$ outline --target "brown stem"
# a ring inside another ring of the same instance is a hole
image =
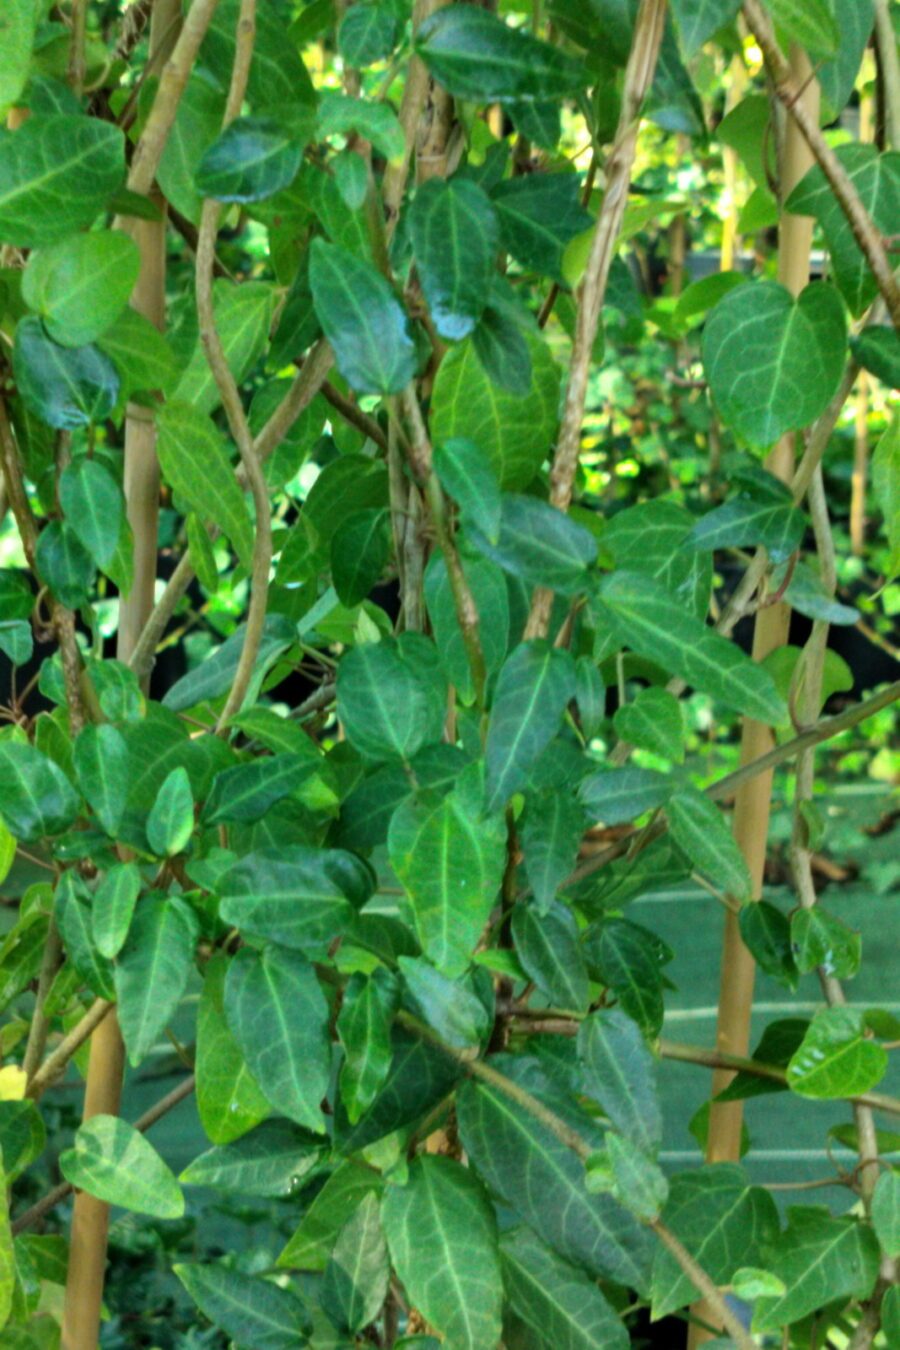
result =
[[[399,120],[404,132],[405,150],[402,160],[388,165],[382,180],[382,199],[385,215],[385,236],[388,243],[396,227],[420,122],[428,91],[430,77],[426,66],[418,55],[414,54],[410,59],[399,112]],[[416,0],[413,16],[413,30],[414,34],[425,19],[448,0]]]
[[[322,385],[321,392],[326,400],[348,424],[358,430],[386,451],[388,447],[388,438],[376,420],[369,414],[363,411],[356,402],[340,393],[327,379]]]
[[[581,432],[593,345],[626,204],[637,140],[641,107],[654,74],[666,16],[666,0],[641,0],[624,81],[621,113],[614,144],[605,167],[606,186],[585,272],[579,289],[575,332],[563,415],[551,475],[551,504],[561,511],[568,511],[579,458]],[[546,637],[553,601],[553,591],[541,586],[535,591],[524,637]]]
[[[36,1099],[56,1082],[82,1044],[90,1037],[94,1030],[112,1010],[114,1005],[106,1000],[97,998],[79,1021],[62,1039],[37,1070],[30,1074],[26,1092],[27,1096]],[[23,1060],[23,1069],[27,1066]]]
[[[85,78],[85,50],[87,11],[87,0],[72,0],[68,76],[69,82],[76,97],[80,98],[84,88]]]
[[[744,0],[743,12],[770,69],[776,95],[786,108],[829,184],[869,265],[895,327],[900,331],[900,290],[880,233],[866,210],[854,184],[820,129],[817,109],[810,106],[802,80],[780,49],[769,17],[759,0]]]
[[[55,977],[62,963],[63,952],[61,940],[55,921],[51,915],[43,954],[36,995],[35,1005],[32,1015],[22,1065],[28,1089],[28,1095],[32,1095],[31,1087],[46,1046],[51,1021],[46,1012],[46,1002]]]

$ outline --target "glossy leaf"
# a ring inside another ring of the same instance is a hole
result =
[[[232,958],[226,979],[224,1000],[227,1022],[244,1055],[251,1072],[271,1105],[279,1112],[316,1133],[324,1132],[325,1122],[321,1107],[330,1076],[330,1043],[328,1037],[328,1008],[312,967],[302,954],[270,946],[260,953],[244,947]]]
[[[877,324],[871,324],[866,326],[858,336],[851,339],[851,348],[855,358],[863,368],[869,371],[890,388],[900,388],[900,336],[893,327]]]
[[[87,603],[95,573],[94,561],[75,533],[65,521],[51,520],[42,530],[38,537],[35,554],[37,572],[55,597],[67,608],[76,609]]]
[[[59,1165],[63,1176],[75,1186],[100,1199],[136,1212],[163,1219],[179,1218],[184,1212],[184,1197],[174,1175],[148,1140],[120,1118],[102,1114],[93,1116],[78,1129],[73,1147],[60,1154]]]
[[[74,880],[75,874],[70,871],[64,874],[56,891],[54,908],[57,925],[67,954],[67,959],[79,978],[97,996],[113,1002],[116,997],[111,963],[98,953],[93,937],[91,908],[80,884]]]
[[[457,1048],[466,1048],[477,1045],[487,1034],[490,1024],[489,1012],[484,1003],[466,982],[450,979],[421,958],[399,956],[398,962],[403,978],[407,1000],[419,1016],[438,1033],[441,1040]]]
[[[674,840],[695,866],[718,886],[740,901],[748,896],[751,886],[747,865],[722,811],[707,795],[692,787],[685,787],[674,792],[666,804],[666,814]]]
[[[810,909],[799,909],[791,916],[791,940],[797,967],[804,974],[820,967],[825,974],[840,979],[852,978],[859,970],[861,955],[861,936],[819,904]]]
[[[553,98],[576,92],[587,80],[580,63],[562,51],[509,26],[492,14],[459,3],[442,9],[422,23],[417,34],[416,48],[431,73],[455,96],[483,102]]]
[[[442,668],[461,701],[468,704],[475,702],[476,692],[470,657],[459,622],[456,603],[445,559],[437,551],[429,561],[425,575],[424,594]],[[490,675],[501,666],[507,653],[510,621],[508,592],[505,577],[500,569],[485,558],[462,556],[460,562],[478,612],[479,634],[486,672]]]
[[[247,1275],[233,1268],[215,1264],[175,1264],[173,1270],[203,1313],[231,1338],[256,1350],[294,1350],[307,1344],[312,1326],[306,1307],[294,1294],[266,1279]]]
[[[839,294],[824,282],[807,286],[795,301],[786,287],[770,280],[732,290],[711,312],[703,334],[703,361],[712,396],[725,422],[753,445],[766,449],[784,433],[808,426],[824,409],[840,381],[846,357],[846,322]]]
[[[674,695],[664,689],[653,686],[639,690],[633,700],[617,709],[613,718],[614,729],[623,741],[677,763],[684,760],[684,723],[681,705]]]
[[[703,620],[707,612],[712,581],[712,560],[708,555],[686,549],[684,544],[695,522],[690,513],[673,501],[658,499],[639,503],[620,512],[609,522],[603,537],[604,546],[611,554],[618,569],[655,579],[695,617]]]
[[[357,888],[365,876],[365,870],[353,856],[340,850],[324,850],[301,845],[285,845],[247,853],[229,869],[219,883],[220,915],[224,922],[236,925],[243,933],[277,942],[280,946],[300,951],[311,944],[331,941],[348,926],[353,914],[351,899],[363,904],[371,887],[366,877],[364,891],[358,895]]]
[[[524,856],[525,871],[540,913],[548,912],[559,888],[574,868],[580,841],[585,828],[585,814],[581,806],[571,795],[551,789],[528,795],[519,833]]]
[[[119,954],[127,936],[137,899],[142,887],[141,873],[135,863],[114,863],[100,882],[94,894],[91,908],[93,937],[99,952],[108,959],[113,959]]]
[[[72,430],[106,418],[115,406],[119,393],[119,378],[112,361],[95,345],[64,347],[51,340],[38,317],[29,316],[18,323],[13,351],[13,368],[19,393],[29,410],[43,422],[60,430]]]
[[[850,1296],[866,1298],[874,1285],[878,1269],[879,1255],[877,1238],[868,1227],[849,1218],[832,1218],[823,1207],[797,1207],[791,1209],[789,1224],[769,1252],[766,1266],[781,1279],[787,1291],[780,1297],[758,1299],[754,1314],[754,1327],[762,1330],[773,1329],[801,1319],[815,1309]]]
[[[274,1119],[263,1123],[236,1140],[211,1149],[195,1158],[178,1178],[182,1184],[208,1187],[228,1193],[267,1198],[288,1198],[314,1176],[323,1159],[322,1141],[289,1121]]]
[[[193,963],[197,932],[196,919],[187,904],[176,896],[165,899],[147,895],[136,908],[127,939],[116,964],[115,980],[119,1019],[130,1062],[134,1066],[144,1059],[174,1014],[184,992]]]
[[[124,134],[113,122],[61,113],[36,115],[29,118],[17,131],[0,129],[0,238],[19,247],[40,247],[90,225],[125,177]]]
[[[577,925],[571,911],[557,902],[552,902],[550,907],[542,912],[533,904],[517,904],[513,911],[512,930],[517,955],[524,970],[554,1006],[583,1011],[589,1000],[589,982],[579,942]]]
[[[578,1053],[583,1066],[583,1082],[585,1091],[600,1104],[614,1126],[625,1136],[641,1147],[648,1156],[655,1156],[662,1140],[662,1114],[657,1085],[657,1067],[656,1062],[635,1022],[617,1009],[602,1009],[591,1014],[580,1026],[578,1036]]]
[[[624,919],[613,918],[604,921],[599,929],[587,934],[587,953],[589,969],[616,994],[623,1011],[636,1022],[646,1036],[658,1036],[663,1020],[662,980],[658,953],[648,931]]]
[[[352,975],[345,988],[337,1023],[337,1032],[344,1050],[344,1061],[341,1068],[340,1085],[341,1098],[350,1123],[355,1124],[371,1105],[386,1079],[392,1060],[391,1025],[399,999],[399,992],[394,976],[384,967],[379,966],[367,977],[357,973]]]
[[[362,68],[388,56],[392,50],[397,38],[398,26],[396,15],[390,4],[384,4],[375,1],[355,5],[344,13],[338,32],[338,47],[343,58],[350,67]]]
[[[517,1321],[527,1328],[529,1343],[541,1350],[593,1350],[600,1345],[609,1350],[626,1350],[630,1343],[626,1328],[597,1286],[583,1272],[559,1257],[526,1228],[519,1228],[501,1237],[501,1258],[508,1301]]]
[[[390,549],[388,513],[383,509],[376,507],[354,513],[338,526],[331,540],[331,566],[333,583],[341,602],[348,607],[361,603],[378,582],[388,560]]]
[[[498,678],[489,724],[485,749],[487,775],[488,811],[504,806],[512,794],[524,787],[536,759],[558,730],[563,711],[575,692],[574,664],[569,653],[542,640],[533,640],[518,646],[507,660]]]
[[[478,1180],[458,1163],[448,1158],[421,1156],[412,1163],[405,1186],[388,1186],[383,1203],[383,1222],[394,1266],[413,1303],[442,1335],[447,1345],[464,1350],[480,1350],[499,1341],[503,1291],[494,1210]]]
[[[531,333],[525,334],[532,365],[532,382],[525,398],[498,387],[484,370],[471,339],[452,349],[443,359],[435,379],[431,404],[431,432],[435,444],[460,436],[480,446],[503,489],[520,490],[529,485],[552,447],[557,425],[560,372],[545,342]]]
[[[737,548],[755,546],[763,546],[774,563],[782,562],[799,548],[806,530],[807,523],[803,514],[794,507],[789,500],[762,500],[746,495],[740,495],[703,516],[689,536],[687,543],[699,549]]]
[[[73,760],[78,785],[82,794],[103,828],[112,838],[116,838],[124,811],[129,774],[129,757],[126,743],[120,732],[111,723],[85,726],[75,741]]]
[[[392,1035],[393,1058],[386,1079],[373,1104],[354,1127],[342,1117],[342,1110],[336,1109],[335,1140],[340,1153],[351,1153],[372,1143],[419,1119],[436,1106],[452,1089],[460,1074],[459,1066],[444,1053],[422,1041],[419,1037],[395,1028]]]
[[[418,188],[409,214],[409,226],[420,281],[438,334],[451,341],[459,341],[472,331],[486,304],[499,240],[499,226],[490,200],[476,183],[464,178],[448,180],[433,177]]]
[[[215,321],[228,367],[238,385],[244,380],[261,354],[267,342],[276,300],[274,289],[269,283],[244,280],[240,285],[221,277],[213,285],[213,308]],[[196,419],[186,427],[187,435],[193,435],[200,416],[213,412],[222,400],[198,333],[186,364],[182,361],[180,376],[171,396],[180,405],[175,419],[183,421],[185,404],[192,408]],[[218,459],[216,452],[207,446],[206,456]],[[209,434],[198,429],[198,434],[207,441]],[[204,514],[211,514],[208,506]]]
[[[436,445],[433,452],[433,466],[444,489],[457,503],[463,520],[473,523],[491,543],[496,543],[500,527],[501,497],[493,467],[483,450],[474,442],[463,437],[453,437]]]
[[[571,173],[538,173],[512,178],[503,182],[491,196],[500,221],[504,243],[520,264],[563,283],[563,256],[566,246],[577,236],[592,228],[593,218],[581,205],[581,185],[578,175]]]
[[[262,818],[270,808],[294,792],[306,776],[316,768],[316,762],[297,754],[289,752],[255,759],[226,769],[216,777],[204,808],[203,816],[205,824],[215,824],[231,821],[253,822]]]
[[[415,373],[416,353],[407,318],[387,281],[368,263],[334,244],[316,238],[311,247],[309,277],[316,311],[325,333],[334,348],[338,368],[351,386],[361,393],[396,394],[403,389]]]
[[[299,170],[303,154],[303,144],[296,136],[296,125],[286,127],[267,117],[244,116],[233,121],[203,153],[195,173],[195,184],[200,194],[222,202],[251,203],[266,199],[290,184]],[[310,114],[310,133],[312,129],[312,118]]]
[[[579,788],[579,798],[589,817],[610,826],[631,821],[649,811],[654,811],[665,804],[671,795],[672,787],[670,779],[657,771],[633,766],[620,768],[602,769],[584,779]]]
[[[483,371],[498,388],[517,397],[526,397],[530,391],[532,371],[531,355],[523,326],[512,315],[492,304],[487,304],[472,334],[472,344]]]
[[[228,536],[243,562],[249,563],[252,552],[252,531],[242,492],[238,485],[221,436],[211,419],[184,403],[168,402],[157,418],[158,431],[157,448],[164,476],[182,500],[205,520],[213,520]]]
[[[437,670],[433,648],[418,635],[409,634],[398,640],[387,640],[354,648],[341,660],[337,680],[338,713],[349,739],[362,754],[375,759],[397,758],[410,759],[422,746],[441,740],[445,707],[443,680]]]
[[[224,953],[218,953],[206,963],[197,1016],[197,1035],[195,1061],[197,1107],[200,1120],[209,1139],[217,1145],[227,1146],[263,1121],[270,1111],[269,1104],[253,1077],[225,1018],[224,993],[228,961]]]
[[[61,833],[73,820],[78,810],[78,799],[69,781],[57,764],[30,745],[0,740],[0,815],[15,838],[24,842],[36,841],[43,836]]]
[[[174,856],[184,850],[194,830],[194,804],[189,777],[184,766],[177,766],[167,776],[160,787],[148,817],[146,827],[148,841],[152,850],[160,857]]]
[[[120,232],[98,231],[73,236],[31,254],[22,278],[22,295],[28,306],[39,315],[50,338],[68,347],[77,347],[92,342],[109,327],[125,307],[138,275],[140,254],[132,239]]]
[[[303,1217],[298,1228],[278,1258],[278,1266],[305,1270],[324,1271],[341,1230],[354,1214],[365,1197],[372,1192],[380,1196],[384,1183],[380,1173],[361,1162],[350,1160],[338,1165],[316,1196]]]
[[[320,1299],[327,1314],[338,1329],[346,1334],[357,1332],[376,1319],[384,1301],[390,1277],[390,1262],[382,1227],[378,1197],[370,1192],[362,1200],[356,1211],[340,1231],[323,1277]]]
[[[108,470],[95,460],[82,457],[66,467],[60,476],[58,488],[60,503],[65,513],[66,522],[99,567],[106,568],[112,561],[119,543],[124,510],[122,495],[118,485]]]
[[[780,909],[767,901],[761,900],[744,905],[739,914],[739,923],[742,939],[761,969],[792,990],[797,987],[798,974],[792,943],[790,922]]]
[[[531,585],[543,585],[565,594],[570,594],[584,588],[588,580],[588,570],[597,557],[597,544],[590,532],[539,498],[505,493],[502,497],[499,530],[495,544],[475,530],[473,536],[480,550],[500,566]]]
[[[823,1009],[814,1017],[799,1048],[792,1057],[787,1067],[788,1086],[801,1096],[827,1099],[859,1095],[874,1087],[884,1075],[888,1066],[887,1052],[872,1040],[866,1039],[860,1010],[844,1006]]]

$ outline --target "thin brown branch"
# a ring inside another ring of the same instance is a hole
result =
[[[89,1038],[94,1030],[111,1011],[114,1005],[103,998],[97,998],[74,1027],[65,1035],[36,1071],[30,1073],[26,1091],[26,1096],[37,1099],[58,1080],[74,1055]],[[27,1066],[23,1060],[23,1070]]]
[[[388,438],[376,420],[360,408],[355,401],[345,396],[332,385],[327,379],[322,385],[321,390],[323,396],[330,405],[348,424],[376,443],[385,452],[388,446]]]

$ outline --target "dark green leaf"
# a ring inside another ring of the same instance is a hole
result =
[[[487,302],[499,239],[499,226],[491,202],[481,188],[470,179],[458,178],[449,181],[433,177],[418,188],[409,215],[409,227],[420,281],[438,334],[447,340],[458,341],[471,333]]]
[[[240,285],[221,277],[213,285],[214,318],[228,367],[238,385],[242,382],[258,359],[267,343],[276,299],[274,287],[268,283],[244,280]],[[173,391],[173,398],[179,405],[178,420],[185,418],[184,405],[189,405],[197,425],[206,414],[213,412],[221,401],[221,395],[198,333],[186,364],[182,360],[180,378]],[[201,430],[199,434],[207,441],[210,432]],[[206,453],[211,457],[217,453],[208,447]],[[192,427],[189,421],[187,431],[191,435]],[[169,415],[167,407],[160,416]]]
[[[484,554],[505,569],[531,585],[542,585],[565,594],[571,594],[586,587],[588,571],[597,558],[597,543],[592,534],[565,514],[536,497],[504,493],[501,500],[500,530],[495,544],[473,529],[474,540]]]
[[[479,446],[464,437],[453,437],[434,446],[433,466],[443,488],[457,503],[463,520],[476,526],[491,543],[495,543],[499,535],[501,507],[501,496],[492,464]]]
[[[622,1134],[635,1142],[650,1156],[655,1156],[662,1140],[662,1116],[657,1086],[657,1069],[656,1062],[635,1022],[617,1009],[602,1009],[591,1014],[580,1026],[578,1036],[578,1055],[584,1066],[582,1078],[584,1090],[600,1104],[612,1123]]]
[[[376,759],[394,758],[409,759],[424,745],[441,740],[445,710],[445,689],[433,645],[417,634],[407,634],[399,639],[388,639],[354,648],[341,660],[337,680],[338,713],[350,742],[365,756]]]
[[[451,1346],[464,1350],[484,1350],[500,1339],[503,1292],[495,1215],[491,1203],[477,1179],[459,1163],[444,1157],[420,1156],[411,1165],[405,1186],[389,1185],[383,1201],[383,1221],[393,1264],[413,1303]]]
[[[618,568],[655,579],[696,617],[701,619],[706,616],[712,581],[712,560],[708,555],[689,551],[682,546],[694,524],[694,518],[682,507],[670,500],[658,499],[637,504],[618,513],[608,524],[603,536],[604,547],[611,553]]]
[[[331,567],[333,584],[342,603],[349,608],[362,602],[378,582],[387,562],[390,551],[390,539],[387,513],[382,507],[363,509],[347,517],[338,527],[331,539]]]
[[[112,193],[120,186],[125,172],[123,132],[114,124],[101,119],[65,114],[34,115],[15,131],[0,129],[0,237],[12,245],[31,248],[49,243],[90,225]]]
[[[319,1134],[326,1126],[320,1103],[328,1088],[331,1058],[328,1031],[328,1007],[312,966],[302,954],[270,946],[260,953],[244,947],[232,958],[225,983],[225,1009],[227,1021],[258,1084],[276,1111]]]
[[[131,1064],[136,1065],[144,1059],[174,1014],[185,990],[193,964],[198,926],[192,910],[177,895],[166,899],[148,894],[136,908],[126,942],[118,957],[115,976],[119,1021]]]
[[[357,1210],[341,1230],[325,1271],[320,1296],[323,1308],[339,1331],[352,1335],[376,1320],[384,1302],[390,1278],[390,1261],[382,1227],[378,1197],[372,1191],[364,1196]]]
[[[586,83],[586,73],[580,63],[562,51],[509,26],[492,14],[463,4],[454,4],[440,10],[420,25],[415,47],[431,73],[455,96],[480,103],[508,100],[544,100],[573,93]]]
[[[244,647],[245,627],[242,625],[200,665],[175,682],[168,690],[163,701],[164,707],[174,713],[181,712],[203,702],[219,698],[231,688],[236,668]],[[274,662],[295,640],[296,628],[282,613],[267,614],[257,660],[257,678],[271,666]]]
[[[221,435],[211,419],[186,403],[168,402],[158,415],[157,447],[163,474],[181,499],[204,520],[212,520],[227,534],[244,564],[249,565],[252,556],[253,534],[242,491],[238,485]]]
[[[691,58],[721,28],[732,20],[740,6],[740,0],[673,0],[672,9],[677,26],[682,50],[686,58]]]
[[[104,568],[112,561],[118,546],[124,512],[122,494],[112,475],[96,460],[81,457],[66,467],[60,477],[58,489],[67,524],[99,567]]]
[[[105,419],[115,406],[119,392],[119,378],[112,361],[95,345],[63,347],[48,337],[39,318],[29,315],[17,325],[13,353],[13,369],[19,394],[30,411],[43,422],[58,429],[70,430]]]
[[[258,1125],[270,1112],[269,1104],[251,1075],[240,1049],[226,1022],[224,1004],[225,980],[229,962],[224,952],[218,952],[206,963],[197,1017],[197,1036],[195,1060],[197,1109],[204,1130],[213,1143],[226,1146]]]
[[[194,804],[189,777],[186,768],[177,765],[167,776],[160,787],[146,822],[147,838],[151,849],[160,857],[174,856],[186,848],[194,829]]]
[[[424,594],[443,670],[462,702],[468,704],[474,702],[476,691],[470,658],[459,622],[456,604],[444,557],[436,552],[429,561],[425,576]],[[486,671],[490,674],[501,666],[507,652],[509,629],[509,602],[506,580],[501,570],[485,558],[462,556],[460,562],[478,613],[479,633]]]
[[[337,1032],[344,1050],[340,1081],[341,1098],[350,1123],[355,1124],[371,1105],[382,1086],[390,1068],[392,1055],[391,1026],[399,995],[395,977],[385,967],[377,966],[369,977],[358,974],[352,975],[345,989],[337,1024]]]
[[[324,1152],[321,1140],[286,1120],[275,1119],[264,1122],[238,1140],[209,1150],[193,1160],[178,1178],[182,1183],[212,1188],[236,1194],[266,1198],[282,1198],[291,1196],[313,1176],[323,1160]]]
[[[652,686],[638,691],[633,700],[617,709],[613,718],[614,729],[623,741],[677,763],[684,760],[684,723],[681,702],[667,690]]]
[[[356,1126],[350,1125],[341,1109],[336,1109],[335,1140],[340,1153],[354,1152],[419,1119],[438,1104],[454,1086],[461,1073],[459,1066],[443,1052],[429,1045],[420,1038],[395,1027],[392,1037],[393,1058],[387,1078],[375,1101]]]
[[[752,886],[747,865],[722,810],[705,794],[689,784],[673,793],[666,805],[666,814],[672,835],[676,843],[696,867],[718,886],[739,900],[746,899]]]
[[[262,4],[256,16],[253,54],[248,83],[248,97],[255,107],[270,109],[278,117],[315,104],[315,91],[299,51],[277,9]],[[227,87],[234,63],[236,38],[240,9],[239,0],[220,0],[212,19],[201,52],[201,57],[221,82],[223,87]]]
[[[405,983],[405,991],[417,1014],[436,1031],[444,1042],[460,1048],[467,1048],[478,1044],[486,1036],[490,1026],[489,1013],[481,999],[464,982],[452,980],[437,970],[424,959],[400,956],[398,962]]]
[[[324,1271],[341,1230],[350,1219],[368,1194],[380,1195],[384,1184],[380,1173],[362,1162],[350,1160],[338,1165],[310,1205],[296,1231],[278,1258],[277,1265],[305,1270]]]
[[[95,891],[91,907],[93,936],[98,951],[108,959],[113,959],[119,954],[127,936],[137,899],[142,887],[142,879],[137,865],[129,862],[113,864],[102,879]]]
[[[839,49],[841,38],[840,28],[833,14],[828,0],[770,0],[769,6],[776,24],[788,39],[804,47],[812,56],[823,57],[832,55]]]
[[[2,1154],[4,1172],[7,1183],[11,1182],[41,1154],[46,1144],[46,1130],[43,1119],[35,1103],[28,1100],[0,1101],[0,1150]]]
[[[79,809],[78,799],[67,777],[55,763],[32,746],[9,740],[0,741],[0,815],[11,833],[22,842],[36,841],[43,836],[62,833],[71,823]]]
[[[612,918],[603,922],[599,929],[589,929],[586,944],[589,969],[618,996],[622,1010],[638,1024],[644,1034],[651,1037],[658,1035],[662,1024],[663,1012],[662,979],[658,954],[651,934],[640,926],[623,919]]]
[[[739,921],[742,939],[762,969],[790,989],[797,988],[797,969],[792,948],[790,923],[780,909],[765,900],[744,905],[740,912]]]
[[[125,1121],[111,1115],[99,1114],[86,1121],[76,1133],[73,1147],[63,1152],[59,1160],[61,1174],[75,1186],[102,1200],[136,1212],[163,1219],[179,1218],[184,1212],[184,1197],[174,1175],[147,1139]]]
[[[791,505],[790,501],[762,500],[746,495],[741,495],[705,514],[689,535],[686,546],[709,550],[755,546],[763,546],[774,563],[782,562],[799,548],[805,532],[807,523],[803,514]]]
[[[612,1131],[608,1134],[604,1165],[608,1160],[611,1182],[611,1194],[627,1209],[642,1221],[656,1220],[668,1196],[669,1188],[666,1177],[657,1164],[629,1138]],[[588,1184],[590,1188],[590,1160],[588,1166]]]
[[[67,608],[76,609],[88,602],[95,573],[94,561],[75,533],[65,521],[51,520],[41,531],[36,544],[36,566],[39,574],[59,601]]]
[[[589,982],[578,937],[578,928],[571,911],[557,902],[552,903],[543,913],[534,904],[517,904],[512,913],[512,932],[519,961],[529,977],[556,1007],[583,1011],[589,1000]]]
[[[125,307],[138,276],[140,256],[134,241],[123,232],[102,230],[72,236],[32,253],[22,277],[22,295],[27,305],[39,315],[50,338],[68,347],[78,347],[92,342],[108,329]]]
[[[564,709],[575,693],[574,663],[569,653],[542,640],[533,640],[520,644],[506,661],[498,677],[485,746],[487,774],[488,811],[504,807],[511,795],[525,786],[534,763],[558,730]]]
[[[234,1268],[221,1265],[175,1264],[173,1270],[203,1313],[236,1341],[255,1350],[295,1350],[307,1344],[312,1325],[305,1306],[290,1292],[265,1279],[246,1275]]]
[[[223,822],[253,822],[262,818],[271,807],[293,793],[317,767],[317,762],[305,756],[289,752],[260,758],[228,768],[217,775],[204,808],[203,817],[205,824],[217,824]]]
[[[528,1329],[528,1344],[538,1350],[596,1350],[600,1345],[606,1350],[627,1350],[630,1343],[627,1328],[594,1282],[580,1270],[560,1258],[527,1228],[517,1228],[501,1237],[501,1258],[508,1302],[517,1320]]]
[[[97,340],[97,346],[113,361],[120,378],[120,401],[129,397],[134,393],[158,390],[166,392],[175,385],[177,377],[177,363],[172,347],[149,319],[131,308],[126,308]]]
[[[766,449],[784,433],[806,427],[823,411],[841,379],[846,357],[846,319],[838,293],[826,283],[809,284],[796,300],[785,287],[774,281],[763,281],[731,291],[712,311],[703,334],[703,360],[712,395],[725,422],[753,445]]]
[[[531,389],[532,365],[531,354],[522,325],[503,309],[487,304],[472,335],[472,345],[484,372],[494,385],[506,393],[518,397],[527,397]]]
[[[339,850],[324,850],[301,845],[285,845],[247,853],[234,864],[219,881],[220,915],[224,922],[236,925],[242,932],[299,951],[313,944],[328,942],[345,930],[354,914],[352,901],[361,906],[371,889],[362,864],[354,856]],[[365,886],[361,894],[357,891],[361,883]]]
[[[311,245],[309,275],[316,312],[326,335],[334,348],[338,369],[358,393],[398,394],[409,382],[416,370],[416,352],[407,317],[388,282],[368,263],[336,245],[317,238]]]
[[[591,819],[602,822],[608,826],[629,822],[649,811],[653,811],[666,804],[672,792],[672,783],[668,776],[653,770],[632,766],[620,768],[604,768],[584,779],[579,788],[580,801]]]
[[[552,789],[546,789],[540,793],[528,794],[524,813],[519,822],[519,834],[524,857],[525,870],[539,912],[547,913],[560,886],[574,868],[580,841],[585,828],[585,814],[579,803],[569,794]]]
[[[842,979],[852,978],[859,970],[861,955],[861,936],[819,905],[809,909],[799,909],[791,916],[790,933],[792,946],[798,970],[804,973],[820,968],[827,975]]]
[[[392,51],[398,36],[398,21],[390,5],[372,2],[354,4],[344,15],[338,30],[338,50],[349,67],[361,68],[387,57]]]
[[[92,912],[81,884],[75,879],[77,874],[69,870],[63,875],[55,895],[55,916],[69,962],[81,980],[99,997],[113,1001],[116,997],[111,963],[97,952],[92,930]]]
[[[73,763],[79,788],[106,833],[116,839],[125,806],[130,769],[128,750],[123,736],[112,724],[105,723],[97,725],[89,724],[82,729],[74,744]]]
[[[269,117],[244,116],[234,120],[204,152],[195,172],[195,184],[201,195],[223,202],[249,203],[264,200],[289,185],[299,170],[303,155],[303,143],[297,136],[296,119],[287,126]],[[309,114],[309,132],[313,131],[313,115]]]
[[[561,119],[559,105],[553,101],[536,101],[524,100],[508,104],[508,111],[514,125],[522,136],[540,148],[555,151],[561,136]]]
[[[890,388],[896,389],[900,388],[900,336],[892,326],[874,324],[866,326],[857,337],[852,337],[850,344],[855,359],[865,369],[869,371]]]
[[[519,263],[563,283],[563,253],[571,240],[591,229],[594,218],[581,206],[581,182],[575,173],[536,173],[505,180],[491,195],[500,220],[504,243]]]
[[[878,1241],[871,1229],[854,1218],[833,1218],[824,1207],[798,1207],[791,1208],[788,1227],[777,1238],[767,1255],[766,1267],[779,1277],[786,1287],[786,1294],[776,1298],[764,1298],[757,1301],[754,1316],[754,1329],[769,1330],[800,1320],[816,1309],[849,1297],[865,1299],[870,1293],[877,1277],[879,1261]]]

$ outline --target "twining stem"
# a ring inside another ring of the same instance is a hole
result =
[[[621,110],[615,140],[605,166],[606,186],[585,272],[579,288],[575,331],[563,415],[551,475],[550,503],[564,513],[569,508],[579,457],[582,427],[593,345],[627,200],[637,141],[641,109],[655,70],[666,17],[666,0],[641,0],[624,81]],[[553,603],[553,592],[544,586],[535,590],[524,637],[546,637]]]
[[[427,68],[419,56],[414,54],[409,62],[399,113],[399,121],[403,129],[405,150],[401,160],[388,164],[383,177],[381,194],[385,217],[384,238],[389,243],[396,227],[423,110],[426,102],[430,78]],[[413,33],[417,31],[422,22],[448,0],[416,0],[413,13]]]
[[[533,1117],[583,1162],[587,1162],[594,1150],[578,1132],[524,1088],[466,1050],[448,1045],[429,1027],[401,1009],[396,1020],[458,1063],[465,1072],[496,1089]],[[649,1227],[674,1257],[683,1271],[710,1303],[715,1315],[728,1330],[741,1350],[756,1350],[755,1345],[710,1279],[678,1239],[658,1218],[650,1222]]]
[[[900,330],[900,289],[880,233],[866,209],[854,184],[820,129],[817,107],[811,107],[803,81],[779,47],[769,15],[758,0],[744,0],[743,12],[769,67],[776,95],[785,107],[823,173],[869,265],[896,329]]]
[[[212,291],[213,267],[217,229],[222,206],[216,201],[208,198],[203,203],[196,255],[196,297],[201,341],[223,405],[232,435],[237,445],[243,470],[252,493],[256,517],[251,575],[250,601],[242,648],[232,685],[218,720],[216,731],[221,735],[233,714],[239,711],[252,678],[264,629],[272,553],[272,536],[269,497],[262,466],[257,455],[237,384],[230,370],[215,320]],[[239,115],[245,94],[254,49],[256,0],[241,0],[237,28],[234,64],[223,122],[223,129]]]

